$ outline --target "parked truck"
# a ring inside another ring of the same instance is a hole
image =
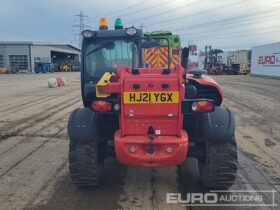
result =
[[[233,51],[229,52],[229,65],[234,75],[235,74],[246,74],[250,73],[250,51],[246,50],[240,50],[236,51]]]

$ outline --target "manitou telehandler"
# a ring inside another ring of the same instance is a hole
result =
[[[162,40],[167,43],[168,51],[168,58],[170,58],[170,39],[165,36],[143,36],[142,31],[133,27],[123,28],[120,18],[116,21],[114,30],[108,30],[107,19],[100,19],[100,30],[95,31],[85,30],[83,34],[81,80],[81,89],[84,108],[75,109],[70,116],[68,124],[68,134],[70,138],[69,159],[70,175],[74,184],[80,187],[98,186],[102,179],[104,159],[108,157],[115,156],[120,163],[130,166],[155,167],[179,166],[189,157],[197,157],[201,183],[206,187],[213,189],[227,189],[233,185],[236,177],[237,165],[237,152],[234,134],[235,128],[234,114],[227,108],[222,106],[223,92],[216,82],[209,77],[203,75],[204,71],[198,70],[187,71],[188,48],[183,48],[180,63],[176,66],[170,66],[171,59],[167,59],[167,66],[162,68],[154,68],[145,66],[144,50],[161,47]]]

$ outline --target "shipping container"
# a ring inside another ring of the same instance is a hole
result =
[[[253,75],[265,76],[272,77],[279,77],[280,79],[280,42],[278,43],[270,44],[266,45],[258,46],[252,48],[251,73]]]
[[[250,61],[251,57],[250,55],[250,51],[246,50],[238,50],[236,51],[231,51],[227,52],[219,53],[217,58],[217,62],[225,65],[231,69],[232,73],[237,74],[246,74],[250,72]]]
[[[248,52],[250,51],[246,50],[237,50],[239,51],[229,52],[230,60],[231,58],[231,63],[236,64],[243,63],[247,63],[248,61]]]
[[[237,73],[238,74],[246,74],[250,72],[250,51],[246,50],[239,50],[237,51],[229,52],[229,60],[230,66],[233,72]]]

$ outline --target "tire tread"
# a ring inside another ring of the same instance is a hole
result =
[[[91,142],[83,144],[75,144],[70,142],[69,149],[69,163],[70,175],[73,182],[75,184],[79,187],[91,187],[99,185],[101,178],[101,167],[99,162],[98,164],[98,153],[96,145],[94,142]]]
[[[200,175],[203,185],[208,188],[215,189],[227,189],[232,186],[235,182],[236,177],[237,173],[237,160],[238,156],[234,136],[233,141],[224,143],[210,143],[207,145],[208,155],[206,163],[203,168],[203,171],[200,171],[201,175]]]

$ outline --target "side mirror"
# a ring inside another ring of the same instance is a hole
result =
[[[140,45],[140,47],[145,49],[149,48],[160,47],[160,45],[161,47],[160,42],[156,41],[144,41],[146,42],[142,42]]]
[[[181,64],[184,69],[187,69],[188,64],[189,52],[189,48],[188,47],[184,47],[182,50],[182,53]]]

